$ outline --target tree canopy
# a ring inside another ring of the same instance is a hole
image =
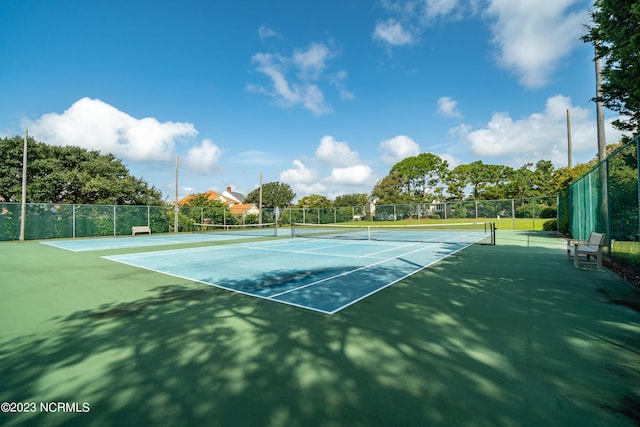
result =
[[[487,164],[480,161],[459,165],[449,171],[445,160],[438,161],[438,156],[428,153],[429,156],[421,155],[405,159],[395,164],[391,169],[388,175],[379,181],[372,190],[372,197],[380,204],[401,204],[427,202],[438,200],[492,200],[544,196],[557,194],[579,176],[588,166],[579,165],[572,170],[556,170],[550,160],[541,160],[535,163],[528,163],[517,169],[508,166]]]
[[[161,205],[163,196],[157,188],[148,185],[144,180],[132,176],[122,161],[111,154],[101,154],[97,151],[90,151],[79,147],[67,146],[50,146],[28,137],[27,184],[27,202],[47,203]],[[0,161],[4,167],[0,170],[0,197],[9,202],[21,201],[23,137],[0,138]]]
[[[640,116],[640,4],[637,0],[596,0],[591,15],[593,24],[587,28],[588,32],[582,38],[584,42],[592,43],[595,47],[597,57],[601,58],[603,63],[602,74],[601,97],[593,99],[602,102],[604,106],[625,116],[628,120],[617,120],[613,123],[618,129],[630,131],[635,135],[639,132]]]
[[[333,205],[332,201],[325,196],[317,194],[313,194],[304,197],[299,200],[297,205],[302,208],[319,208],[332,207]]]
[[[365,206],[369,204],[369,196],[365,193],[361,193],[359,194],[349,194],[341,195],[336,197],[333,203],[335,207],[346,207]]]
[[[296,195],[288,184],[277,182],[271,182],[262,185],[262,204],[264,208],[286,207],[290,206]],[[245,203],[259,203],[260,199],[260,188],[256,188],[247,195],[245,199]]]
[[[442,189],[440,185],[445,179],[448,169],[448,163],[436,155],[431,153],[422,153],[416,156],[406,158],[394,165],[391,169],[390,174],[397,174],[402,180],[403,191],[410,201],[419,202],[428,202],[442,195]]]

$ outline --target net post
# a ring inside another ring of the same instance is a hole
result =
[[[496,231],[497,227],[495,222],[490,224],[491,226],[491,244],[495,246],[496,244]]]

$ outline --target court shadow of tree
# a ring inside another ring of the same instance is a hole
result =
[[[148,298],[76,312],[58,320],[57,330],[7,342],[2,351],[0,397],[14,402],[41,399],[90,402],[89,414],[42,414],[2,415],[6,421],[37,425],[147,425],[294,426],[335,425],[361,426],[382,425],[566,425],[582,419],[581,425],[592,425],[595,419],[628,420],[629,399],[635,398],[632,379],[640,378],[628,355],[639,350],[632,334],[618,325],[628,315],[603,304],[585,306],[586,296],[575,303],[576,289],[558,287],[553,279],[563,267],[545,254],[518,253],[524,265],[534,256],[540,268],[534,276],[491,268],[489,251],[479,248],[474,254],[453,256],[336,314],[324,314],[193,283],[157,287]],[[597,357],[585,343],[600,336],[625,345],[627,350],[599,348]],[[597,394],[625,399],[626,407],[604,408],[593,396]],[[591,372],[594,368],[614,371],[616,384],[602,384]],[[370,268],[360,280],[371,280],[387,273],[383,268]],[[503,248],[503,258],[518,249]],[[241,288],[243,283],[227,283]]]

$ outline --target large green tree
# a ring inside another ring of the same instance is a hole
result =
[[[27,184],[27,201],[41,203],[109,204],[162,205],[162,195],[159,190],[147,184],[144,180],[132,176],[122,161],[111,154],[102,155],[97,151],[91,151],[78,147],[62,146],[50,146],[28,137]],[[6,201],[15,202],[21,199],[23,137],[0,138],[0,161],[3,166],[0,170],[0,196]]]
[[[639,132],[640,114],[640,3],[636,0],[596,0],[591,15],[593,23],[587,28],[588,32],[583,37],[583,41],[591,43],[595,46],[597,57],[601,58],[603,63],[602,76],[601,97],[595,99],[603,102],[606,107],[621,114],[626,120],[615,120],[614,125],[620,129],[630,131],[635,135]]]
[[[300,199],[297,203],[298,207],[309,209],[310,208],[321,208],[332,207],[333,203],[325,196],[317,194],[313,194],[304,197]]]
[[[411,196],[404,190],[405,186],[405,180],[398,172],[390,172],[388,175],[376,183],[371,194],[376,203],[380,205],[412,203]]]
[[[229,206],[217,200],[211,200],[206,192],[193,195],[187,199],[181,209],[181,213],[196,223],[204,222],[205,223],[233,223],[233,218]]]
[[[448,171],[448,163],[436,155],[431,153],[422,153],[416,156],[406,158],[394,165],[390,171],[390,175],[394,175],[400,179],[403,193],[407,196],[406,198],[413,202],[429,202],[442,196],[443,185]]]
[[[365,206],[369,204],[369,196],[365,193],[361,193],[359,194],[349,194],[341,195],[336,197],[333,203],[335,207],[352,207]]]
[[[290,206],[296,195],[288,184],[277,182],[271,182],[262,185],[262,204],[264,208],[286,207]],[[257,188],[250,192],[245,199],[245,203],[259,203],[260,199],[260,188]]]

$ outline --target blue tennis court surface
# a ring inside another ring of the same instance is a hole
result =
[[[261,235],[254,235],[215,233],[182,233],[180,234],[163,234],[117,237],[85,238],[76,239],[43,241],[41,243],[59,248],[76,252],[142,247],[182,244],[217,241],[222,240],[255,238]],[[273,235],[273,228],[265,232],[265,236]]]
[[[471,245],[469,241],[462,243],[450,242],[405,242],[328,240],[300,238],[260,242],[109,256],[105,258],[115,261],[203,283],[244,294],[331,314],[345,308],[390,285],[423,269],[437,261]]]

